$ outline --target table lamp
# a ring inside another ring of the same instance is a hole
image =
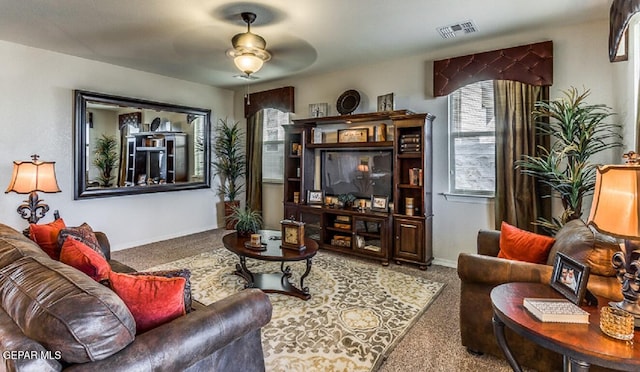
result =
[[[639,274],[640,262],[640,247],[637,242],[640,238],[640,165],[635,164],[601,166],[597,168],[594,196],[589,218],[589,223],[599,231],[614,237],[624,239],[621,251],[615,253],[612,258],[612,263],[617,272],[616,276],[622,285],[623,301],[610,304],[613,306],[631,313],[636,319],[640,318],[640,307],[638,303],[640,284]]]
[[[49,206],[42,201],[38,196],[37,191],[48,193],[55,193],[61,191],[58,186],[55,174],[55,162],[44,162],[38,160],[39,156],[34,154],[31,161],[13,161],[13,174],[9,186],[4,193],[14,192],[20,194],[29,194],[28,199],[16,209],[19,214],[30,223],[36,223],[49,211]]]

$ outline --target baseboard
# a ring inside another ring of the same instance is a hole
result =
[[[157,242],[171,239],[193,234],[199,233],[204,231],[213,230],[210,228],[197,228],[195,229],[190,229],[178,232],[174,232],[169,234],[163,235],[157,235],[147,239],[142,239],[137,241],[124,243],[120,244],[111,244],[111,251],[113,252],[136,247]]]
[[[457,261],[448,260],[444,259],[434,258],[432,262],[432,264],[438,265],[441,266],[449,267],[453,268],[457,268]]]

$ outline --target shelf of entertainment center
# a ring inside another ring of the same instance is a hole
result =
[[[310,237],[318,241],[320,248],[377,260],[384,265],[388,264],[392,248],[390,238],[392,217],[391,213],[367,210],[362,210],[347,208],[337,208],[321,205],[312,205],[298,204],[299,219],[306,223],[305,233]],[[334,226],[339,224],[341,227]]]
[[[306,144],[306,147],[312,149],[357,149],[361,150],[372,149],[393,149],[393,141],[382,141],[378,142],[361,142],[339,143],[310,143]]]

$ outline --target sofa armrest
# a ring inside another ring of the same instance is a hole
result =
[[[201,310],[198,310],[137,336],[134,342],[118,353],[102,361],[73,366],[68,370],[81,371],[158,371],[163,370],[170,371],[183,370],[248,334],[257,332],[259,350],[246,348],[247,357],[263,358],[262,350],[259,340],[260,329],[270,321],[272,313],[272,306],[268,297],[259,289],[247,289],[212,304]]]
[[[103,253],[107,260],[108,262],[111,258],[110,257],[110,244],[108,239],[105,233],[97,231],[93,231],[97,239]]]
[[[479,230],[477,238],[477,253],[483,255],[497,257],[500,247],[500,231],[496,230]]]
[[[500,284],[512,282],[523,282],[550,283],[553,267],[547,265],[524,262],[505,259],[477,254],[461,253],[458,258],[458,262],[457,269],[459,278],[464,282],[471,282],[487,284],[494,286]]]

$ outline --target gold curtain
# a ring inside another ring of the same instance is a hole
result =
[[[263,130],[264,110],[259,110],[247,119],[247,154],[246,158],[247,162],[246,171],[246,202],[247,206],[256,211],[262,211],[262,168]]]
[[[520,170],[514,167],[515,161],[520,160],[524,154],[535,155],[538,145],[549,149],[549,137],[537,135],[532,114],[535,102],[549,99],[549,86],[534,86],[515,81],[495,80],[494,85],[496,132],[496,183],[495,206],[495,225],[498,229],[502,221],[526,230],[538,232],[538,227],[532,223],[539,217],[550,218],[551,212],[550,198],[543,198],[547,193],[533,177],[521,174]]]

